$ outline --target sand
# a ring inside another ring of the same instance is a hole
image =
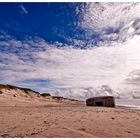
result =
[[[119,107],[114,108],[98,107],[87,107],[84,102],[73,101],[67,100],[61,100],[53,99],[50,97],[45,97],[47,98],[33,96],[31,97],[27,97],[19,96],[15,97],[7,94],[2,94],[0,97],[0,137],[29,137],[34,138],[38,137],[42,138],[46,138],[50,137],[51,138],[55,137],[60,138],[85,138],[93,137],[91,138],[104,137],[140,137],[140,111],[127,108]]]

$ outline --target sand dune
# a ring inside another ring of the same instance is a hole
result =
[[[111,108],[99,107],[86,107],[84,102],[74,100],[70,100],[65,98],[60,98],[49,96],[44,97],[37,93],[31,90],[27,90],[27,94],[24,89],[18,89],[20,88],[12,89],[8,89],[0,87],[0,91],[3,91],[0,95],[0,137],[34,137],[32,138],[39,137],[94,137],[92,138],[99,137],[140,137],[140,111],[122,107]]]

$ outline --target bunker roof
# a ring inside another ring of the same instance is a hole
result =
[[[97,97],[92,97],[87,99],[87,100],[98,99],[105,99],[110,98],[114,98],[114,96],[95,96]]]

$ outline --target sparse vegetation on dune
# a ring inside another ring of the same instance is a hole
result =
[[[53,99],[54,101],[58,100],[57,101],[63,100],[64,101],[69,101],[76,102],[74,101],[80,102],[82,102],[74,99],[65,98],[60,96],[53,96],[49,93],[40,93],[29,88],[17,87],[18,86],[8,85],[0,84],[0,94],[4,93],[6,93],[2,91],[4,90],[8,90],[6,91],[10,92],[13,97],[18,97],[20,96],[28,98],[27,97],[33,98],[34,96],[38,98],[40,98],[40,97],[46,100],[46,102],[48,98]],[[14,90],[14,92],[11,91]]]

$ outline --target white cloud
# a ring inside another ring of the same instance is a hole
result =
[[[139,25],[140,21],[140,3],[125,3],[127,2],[121,3],[117,3],[117,2],[115,3],[87,3],[85,7],[85,9],[81,14],[83,18],[79,22],[79,24],[81,27],[93,30],[97,32],[104,36],[104,35],[108,34],[110,28],[110,30],[114,30],[113,33],[115,30],[119,30],[117,32],[118,35],[118,40],[124,41],[129,38],[134,36],[135,33],[136,35],[140,27]],[[114,38],[114,37],[116,38],[117,36],[113,34],[112,33],[112,37],[111,36],[110,32],[109,38]],[[135,25],[136,23],[137,25]],[[137,26],[137,28],[135,27]]]
[[[94,88],[99,87],[103,85],[108,85],[114,89],[120,88],[125,88],[125,84],[128,85],[125,81],[128,77],[131,72],[135,70],[140,70],[140,62],[139,55],[140,49],[138,44],[140,44],[140,36],[135,36],[134,38],[128,41],[124,44],[119,45],[118,43],[113,46],[108,47],[107,44],[103,44],[104,46],[92,48],[84,50],[72,48],[68,46],[62,48],[58,48],[55,46],[49,47],[49,44],[46,43],[46,49],[45,51],[34,52],[32,51],[29,52],[31,56],[36,60],[34,61],[29,60],[25,61],[21,60],[18,54],[10,53],[12,54],[0,54],[1,60],[7,60],[3,63],[1,63],[0,68],[1,66],[1,72],[6,83],[17,83],[23,80],[33,80],[35,79],[50,80],[53,86],[53,87],[57,87],[61,88],[61,87],[84,88],[90,87]],[[129,85],[133,85],[134,81],[129,80]],[[7,70],[2,71],[3,67],[7,68]],[[42,43],[38,44],[45,44],[45,43],[42,39]]]
[[[91,28],[97,31],[102,31],[103,29],[108,27],[117,28],[121,26],[123,26],[130,23],[134,20],[140,17],[140,3],[88,3],[86,7],[86,9],[84,13],[83,12],[83,17],[84,17],[82,22],[82,26],[85,27]]]

